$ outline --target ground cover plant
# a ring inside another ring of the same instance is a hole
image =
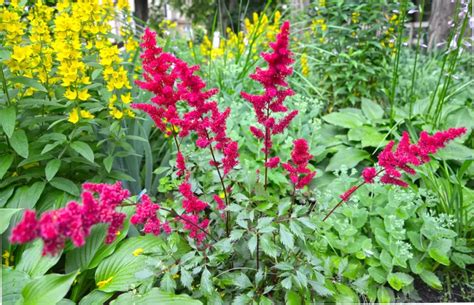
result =
[[[178,39],[171,22],[161,22],[156,31],[133,22],[128,2],[62,1],[54,4],[15,2],[0,3],[0,55],[2,91],[0,95],[0,213],[2,240],[2,301],[6,304],[278,304],[347,303],[434,300],[472,301],[473,225],[474,213],[472,127],[472,81],[462,41],[471,16],[472,1],[459,1],[451,39],[446,52],[432,55],[403,47],[403,21],[409,16],[409,3],[389,4],[383,2],[358,5],[342,1],[318,1],[304,17],[278,11],[257,13],[242,22],[242,30],[230,30],[217,46],[205,35],[201,42]]]

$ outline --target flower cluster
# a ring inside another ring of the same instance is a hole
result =
[[[153,104],[134,103],[132,107],[146,111],[154,121],[157,127],[166,133],[171,127],[172,131],[179,130],[178,136],[187,137],[191,131],[199,135],[195,145],[201,148],[214,147],[223,154],[222,162],[224,173],[228,173],[238,162],[237,143],[231,140],[226,133],[226,121],[230,113],[229,107],[223,112],[219,111],[216,102],[207,100],[217,93],[217,89],[205,90],[206,85],[200,77],[193,74],[200,68],[196,66],[190,67],[183,61],[169,53],[163,52],[161,48],[156,46],[156,33],[146,29],[141,46],[144,50],[142,56],[145,81],[137,81],[138,85],[143,89],[150,91],[156,95],[151,100]],[[182,114],[178,113],[178,102],[185,102],[191,110]]]
[[[430,158],[429,154],[434,154],[440,149],[445,147],[446,143],[466,133],[466,128],[452,128],[445,131],[436,132],[432,137],[425,131],[421,132],[419,140],[416,144],[411,144],[408,132],[404,132],[400,141],[395,151],[393,151],[394,141],[390,141],[378,157],[378,165],[383,168],[384,173],[380,180],[383,184],[392,184],[404,187],[409,185],[401,179],[402,171],[414,176],[415,171],[411,166],[419,166],[425,163],[429,162]],[[373,183],[374,179],[377,174],[376,169],[370,167],[363,170],[362,175],[366,183]]]
[[[143,229],[144,233],[151,233],[155,235],[159,235],[161,231],[162,225],[156,214],[160,207],[159,205],[152,202],[148,196],[145,193],[141,198],[141,203],[136,205],[136,211],[134,215],[130,218],[130,222],[135,225],[140,224],[144,225]]]
[[[196,66],[191,67],[185,62],[171,54],[165,52],[156,45],[156,33],[146,29],[141,46],[143,50],[141,57],[143,61],[144,81],[136,81],[140,87],[153,93],[152,104],[138,103],[131,106],[147,112],[159,129],[169,136],[178,137],[186,137],[192,132],[197,135],[196,146],[201,149],[209,148],[213,157],[209,164],[215,166],[221,176],[220,172],[221,168],[225,177],[238,163],[238,144],[227,136],[226,122],[230,112],[230,108],[220,111],[215,101],[208,101],[218,91],[215,89],[205,90],[206,84],[200,77],[194,74],[200,68]],[[190,237],[196,239],[198,244],[202,242],[209,222],[208,219],[199,220],[199,215],[210,205],[194,195],[189,179],[190,174],[187,170],[184,157],[178,147],[178,151],[176,161],[177,177],[186,177],[179,187],[179,191],[183,197],[182,203],[185,213],[179,217]],[[180,113],[179,109],[179,103],[185,103],[187,111]],[[219,151],[222,155],[221,161],[215,159],[214,150]]]
[[[313,156],[309,152],[308,142],[304,139],[298,139],[294,141],[294,146],[293,150],[291,154],[291,162],[283,163],[282,166],[289,174],[291,182],[293,183],[296,189],[300,189],[309,184],[314,177],[316,173],[315,171],[311,171],[308,167],[309,162]]]
[[[288,49],[290,24],[287,20],[283,24],[275,42],[269,44],[273,51],[272,53],[262,53],[262,56],[268,64],[268,69],[257,68],[256,72],[249,77],[259,82],[265,89],[264,93],[260,95],[254,95],[242,91],[241,96],[252,104],[257,118],[258,123],[262,125],[263,130],[254,126],[249,127],[251,131],[256,138],[264,140],[264,146],[263,150],[267,155],[272,147],[271,135],[282,133],[299,111],[291,111],[278,121],[273,115],[275,113],[285,113],[289,110],[283,104],[285,98],[294,94],[293,90],[289,86],[285,79],[294,72],[290,66],[293,61],[292,54]]]
[[[38,238],[42,239],[44,243],[43,251],[43,255],[49,254],[54,255],[58,253],[64,246],[67,239],[70,239],[76,247],[80,247],[84,245],[86,237],[90,234],[92,226],[101,223],[105,223],[109,224],[105,242],[110,243],[114,241],[126,218],[126,214],[115,210],[130,194],[128,190],[122,189],[121,183],[118,182],[112,185],[108,184],[99,184],[87,183],[83,184],[82,201],[82,206],[74,201],[69,202],[65,207],[55,210],[48,211],[44,213],[37,219],[35,211],[30,210],[26,210],[22,220],[13,228],[10,240],[13,243],[26,243]]]

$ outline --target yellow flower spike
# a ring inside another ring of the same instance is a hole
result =
[[[129,104],[132,100],[131,94],[129,91],[127,94],[123,94],[119,97],[121,97],[121,101],[125,104]]]
[[[76,124],[79,120],[79,113],[78,108],[74,108],[69,114],[69,116],[68,121],[74,124]]]
[[[131,253],[135,256],[138,256],[142,254],[144,251],[144,249],[142,248],[138,248],[136,249]]]
[[[87,101],[91,96],[88,92],[88,90],[86,89],[82,89],[84,90],[79,91],[78,95],[78,99],[82,101]]]
[[[81,118],[88,119],[93,119],[95,116],[88,111],[86,110],[81,110],[80,113]]]
[[[219,196],[222,200],[223,199],[225,198],[225,194],[222,190],[219,194]]]
[[[2,253],[2,258],[6,260],[5,261],[4,265],[8,267],[10,264],[10,252],[6,250],[5,250],[3,254]]]
[[[129,109],[125,109],[127,110],[124,110],[124,113],[130,118],[134,118],[136,116],[134,112]]]
[[[64,92],[64,97],[65,97],[69,100],[75,100],[77,97],[77,92],[78,91],[74,90],[67,89],[65,93]]]
[[[107,279],[102,281],[100,281],[97,283],[97,287],[100,289],[104,288],[106,286],[112,281],[113,277],[112,276]]]

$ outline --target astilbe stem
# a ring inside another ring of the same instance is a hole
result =
[[[381,174],[380,182],[384,184],[391,184],[403,187],[407,187],[408,183],[401,179],[403,172],[413,175],[416,173],[413,168],[421,165],[430,161],[430,155],[445,147],[447,143],[461,136],[467,132],[467,128],[451,128],[445,131],[441,131],[437,132],[431,136],[426,132],[422,131],[419,139],[416,144],[411,144],[408,132],[403,132],[402,137],[395,151],[392,150],[395,145],[395,141],[390,141],[379,155],[378,164],[381,168],[378,172],[374,167],[367,167],[362,172],[362,176],[364,181],[357,185],[352,187],[340,196],[340,200],[337,204],[322,220],[325,221],[333,214],[336,209],[349,200],[355,191],[365,184],[369,184],[374,183],[374,179]]]

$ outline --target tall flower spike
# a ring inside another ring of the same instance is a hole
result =
[[[294,94],[285,79],[292,74],[293,70],[290,66],[293,62],[291,51],[288,49],[289,43],[289,34],[290,24],[287,20],[282,26],[275,42],[270,43],[271,53],[262,53],[262,56],[268,65],[268,69],[257,68],[255,73],[250,76],[264,87],[264,91],[261,95],[256,95],[244,92],[241,93],[242,97],[252,104],[257,118],[258,123],[262,125],[262,130],[252,125],[249,129],[257,139],[264,139],[264,144],[263,151],[269,153],[272,146],[271,135],[282,133],[288,126],[294,117],[297,115],[298,111],[292,111],[288,113],[288,109],[283,105],[285,98]],[[273,113],[285,113],[284,117],[277,121]]]

